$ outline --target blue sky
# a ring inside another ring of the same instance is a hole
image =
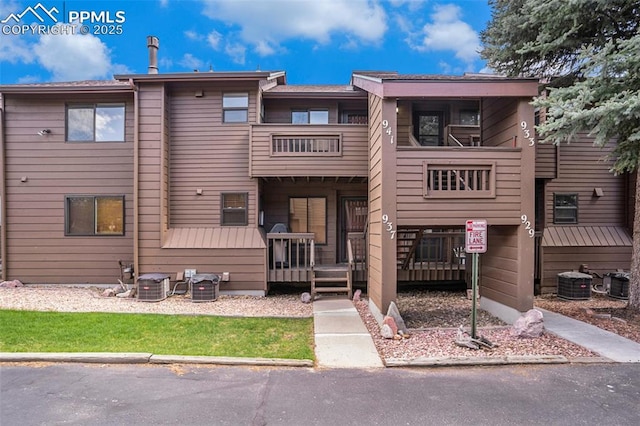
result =
[[[146,0],[132,1],[30,0],[0,0],[0,55],[0,84],[33,83],[95,79],[110,79],[115,74],[146,73],[148,62],[146,35],[155,35],[160,39],[159,72],[224,71],[285,70],[289,84],[348,84],[352,70],[386,70],[410,73],[459,75],[465,72],[486,72],[485,63],[478,57],[479,34],[490,19],[490,9],[486,0],[386,0]]]

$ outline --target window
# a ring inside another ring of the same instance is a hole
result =
[[[249,97],[248,93],[227,93],[223,95],[223,123],[237,123],[248,122],[248,115]]]
[[[554,223],[559,224],[574,224],[578,223],[578,194],[560,194],[554,193]]]
[[[459,125],[466,125],[479,126],[479,111],[475,110],[460,110],[460,120]]]
[[[315,242],[319,244],[327,244],[327,231],[326,198],[290,198],[289,203],[289,226],[292,233],[313,233]]]
[[[124,235],[124,196],[67,196],[65,202],[65,235],[72,236],[105,236]]]
[[[328,124],[329,120],[329,114],[328,110],[324,109],[320,109],[318,110],[296,110],[292,111],[291,116],[291,124]]]
[[[414,135],[422,146],[441,146],[443,143],[442,135],[443,135],[443,112],[419,112],[414,115]]]
[[[221,224],[224,226],[244,226],[248,225],[248,193],[221,193],[222,213],[222,217]]]
[[[67,131],[67,141],[72,142],[125,142],[125,106],[121,104],[95,104],[93,105],[73,105],[67,106],[67,115],[66,119]]]

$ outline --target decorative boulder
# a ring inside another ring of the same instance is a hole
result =
[[[22,287],[24,286],[22,282],[16,279],[17,280],[7,281],[2,281],[4,282],[0,283],[0,287],[5,288],[15,288]]]
[[[540,337],[545,330],[543,320],[543,316],[542,312],[536,309],[531,309],[516,320],[512,327],[511,334],[518,337],[529,338],[533,338]]]
[[[388,325],[390,328],[394,336],[399,333],[398,332],[398,328],[396,323],[393,317],[389,316],[385,316],[383,320],[383,325]]]
[[[312,301],[311,294],[307,292],[305,292],[301,294],[301,302],[307,304],[311,302]]]
[[[405,335],[409,335],[408,330],[403,319],[402,318],[396,305],[394,302],[391,302],[388,310],[387,315],[393,318],[397,327],[398,331]]]
[[[103,296],[101,297],[111,297],[115,296],[115,292],[112,288],[108,288],[104,290],[101,295]]]
[[[354,292],[353,297],[353,301],[356,302],[360,300],[361,295],[361,291],[362,290],[358,289]]]
[[[383,324],[381,327],[380,332],[382,337],[386,339],[394,339],[396,335],[388,324]]]

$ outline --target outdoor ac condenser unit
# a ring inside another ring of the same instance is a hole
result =
[[[167,296],[170,289],[170,276],[166,274],[160,274],[156,273],[154,274],[145,274],[140,276],[137,281],[137,299],[141,301],[154,302],[164,300]]]
[[[218,298],[219,288],[220,276],[215,274],[195,274],[190,278],[192,302],[203,302],[214,301]]]

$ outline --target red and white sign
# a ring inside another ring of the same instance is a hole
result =
[[[466,234],[465,253],[485,253],[487,250],[487,220],[466,220]]]

